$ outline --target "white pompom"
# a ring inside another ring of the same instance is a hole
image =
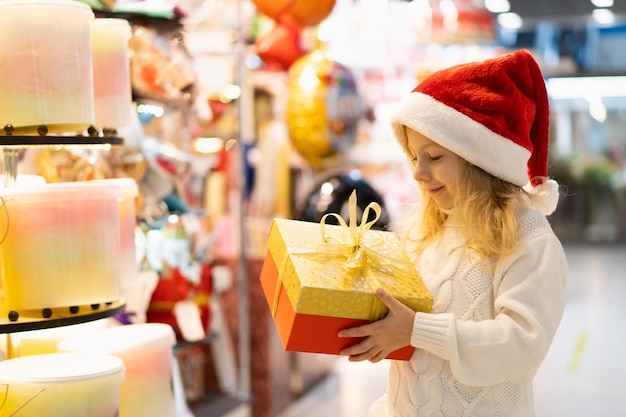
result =
[[[541,212],[545,215],[549,215],[553,213],[557,206],[559,197],[559,184],[554,180],[548,179],[541,184],[533,187],[530,183],[526,184],[523,188],[528,194],[531,200],[531,207]]]

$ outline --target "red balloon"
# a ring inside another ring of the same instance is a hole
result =
[[[288,70],[292,63],[302,56],[303,52],[300,43],[301,26],[293,17],[290,13],[284,13],[277,17],[276,24],[272,30],[258,39],[255,43],[254,48],[256,54],[265,62],[268,67],[284,71]]]

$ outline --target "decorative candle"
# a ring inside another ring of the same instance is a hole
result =
[[[109,18],[98,18],[93,21],[91,27],[91,41],[94,87],[95,122],[96,128],[119,128],[131,125],[132,100],[130,74],[129,50],[128,45],[131,35],[130,24],[125,19]]]
[[[125,365],[126,373],[125,379],[121,386],[119,417],[144,417],[148,416],[169,417],[176,417],[176,408],[172,386],[173,348],[176,340],[174,331],[169,325],[160,323],[143,323],[126,325],[108,328],[90,334],[86,337],[78,337],[65,340],[59,343],[58,348],[59,352],[90,352],[112,354],[122,359]]]
[[[139,271],[139,265],[136,258],[135,236],[136,218],[136,208],[135,199],[139,193],[137,182],[131,178],[112,178],[92,181],[91,183],[101,184],[105,184],[118,187],[123,195],[119,201],[119,222],[120,244],[120,284],[122,289],[126,288],[133,287],[137,284],[137,278]]]
[[[57,346],[61,341],[79,336],[84,337],[92,333],[113,325],[115,319],[111,318],[106,318],[78,324],[50,328],[27,331],[13,333],[11,336],[14,350],[19,357],[44,354],[54,353],[58,352]]]
[[[79,306],[117,301],[120,295],[119,268],[119,236],[118,201],[121,197],[121,191],[115,186],[85,182],[47,184],[28,188],[18,187],[0,190],[3,206],[0,212],[0,230],[3,240],[0,249],[2,260],[0,267],[4,288],[5,308],[21,313],[32,309],[40,314],[43,308]]]
[[[108,417],[115,416],[119,405],[120,385],[124,376],[124,366],[122,360],[112,355],[88,353],[54,353],[10,359],[0,362],[0,395],[3,399],[0,417],[21,416],[54,417]]]
[[[0,2],[0,106],[0,127],[11,123],[18,133],[36,133],[39,125],[46,125],[51,133],[82,131],[94,123],[93,82],[90,37],[90,25],[95,16],[90,7],[80,2],[68,0],[9,0]]]

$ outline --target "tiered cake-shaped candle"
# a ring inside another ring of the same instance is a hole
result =
[[[90,7],[80,2],[67,0],[7,0],[0,3],[0,91],[0,127],[10,124],[16,128],[16,132],[25,134],[36,133],[39,126],[45,125],[50,133],[82,131],[94,123],[93,79],[90,34],[90,26],[95,17]]]

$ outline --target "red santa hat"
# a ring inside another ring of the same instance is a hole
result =
[[[544,78],[536,61],[527,50],[520,50],[487,60],[458,65],[433,73],[425,79],[401,102],[391,120],[392,132],[404,147],[407,142],[404,126],[420,133],[496,177],[520,186],[530,193],[534,206],[546,214],[553,213],[558,201],[558,183],[547,178],[547,169],[549,134],[549,104]]]

